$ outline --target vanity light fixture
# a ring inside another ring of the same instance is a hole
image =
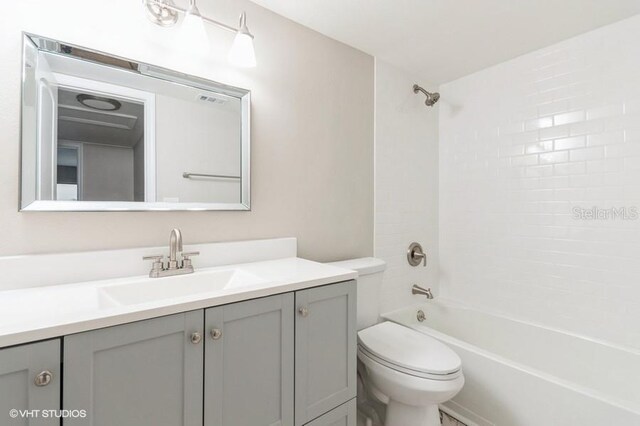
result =
[[[183,9],[176,6],[173,0],[143,0],[147,16],[151,22],[162,27],[170,27],[175,25],[178,21],[180,14],[184,14],[185,18],[182,24],[190,35],[192,42],[202,43],[204,49],[208,48],[208,41],[204,24],[206,22],[224,30],[235,33],[235,38],[227,58],[231,64],[240,67],[255,67],[256,65],[253,36],[249,31],[246,24],[246,15],[243,11],[240,17],[240,24],[238,28],[233,27],[201,15],[196,5],[196,0],[191,0],[188,9]]]
[[[183,33],[184,40],[190,45],[193,44],[197,49],[205,51],[209,49],[208,37],[206,31],[205,25],[195,0],[190,0],[189,8],[186,10],[184,19],[180,29]]]
[[[256,66],[255,52],[253,46],[253,36],[249,31],[246,25],[246,14],[243,12],[240,17],[240,25],[228,54],[228,59],[231,64],[240,67],[251,68]]]

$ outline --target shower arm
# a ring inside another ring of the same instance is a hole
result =
[[[413,87],[414,94],[415,93],[421,92],[424,94],[429,97],[433,94],[427,91],[423,88],[415,84]]]

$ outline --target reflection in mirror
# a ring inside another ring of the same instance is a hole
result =
[[[100,96],[87,90],[58,87],[57,123],[57,158],[55,199],[69,201],[145,201],[144,182],[144,103],[122,98]],[[70,198],[70,185],[74,185],[76,197]]]
[[[249,92],[147,65],[109,56],[39,37],[26,35],[24,46],[22,160],[22,210],[168,210],[205,209],[248,210],[249,204]]]
[[[57,151],[57,168],[56,191],[56,200],[67,201],[76,201],[81,199],[83,193],[81,188],[79,188],[78,172],[79,166],[80,156],[79,152],[81,148],[80,143],[76,146],[60,142],[59,141]]]

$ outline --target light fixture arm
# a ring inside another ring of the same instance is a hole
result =
[[[143,0],[144,5],[152,5],[157,7],[161,9],[165,9],[169,11],[183,14],[187,13],[189,9],[184,9],[176,6],[171,2],[166,1],[162,0]],[[212,19],[204,16],[200,15],[204,21],[217,27],[230,32],[237,33],[240,28],[236,28],[218,21]],[[190,0],[190,8],[195,6],[195,0]]]
[[[246,24],[246,13],[244,12],[240,15],[239,24],[237,28],[206,17],[201,14],[196,4],[196,0],[189,0],[189,7],[185,9],[176,6],[173,0],[141,0],[146,10],[148,19],[152,22],[162,27],[170,27],[176,24],[179,20],[179,14],[185,15],[185,21],[187,24],[187,28],[195,29],[200,33],[194,38],[206,40],[207,36],[202,24],[202,22],[206,22],[224,30],[234,33],[235,37],[228,54],[228,61],[233,65],[245,68],[252,68],[256,66],[256,62],[253,41],[254,37],[250,32]]]
[[[197,16],[197,17],[202,18],[198,8],[196,4],[196,0],[190,0],[188,9],[186,9],[186,15],[190,15]]]

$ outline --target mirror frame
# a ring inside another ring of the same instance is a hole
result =
[[[20,128],[20,148],[19,211],[24,212],[36,211],[71,212],[150,211],[251,211],[250,192],[251,183],[250,162],[251,152],[250,127],[251,91],[149,64],[120,57],[95,50],[25,32],[23,32],[22,61]],[[76,60],[94,63],[126,72],[134,73],[164,80],[176,84],[216,92],[239,99],[241,103],[241,197],[240,203],[217,203],[195,202],[184,203],[162,202],[109,201],[67,201],[45,200],[25,200],[23,187],[25,168],[23,164],[26,160],[24,157],[25,143],[37,144],[37,140],[25,141],[24,123],[25,87],[24,71],[27,64],[25,52],[28,44],[40,51],[61,55]],[[66,46],[92,53],[92,60],[77,57],[62,50]],[[117,61],[135,65],[135,69],[117,65]]]

